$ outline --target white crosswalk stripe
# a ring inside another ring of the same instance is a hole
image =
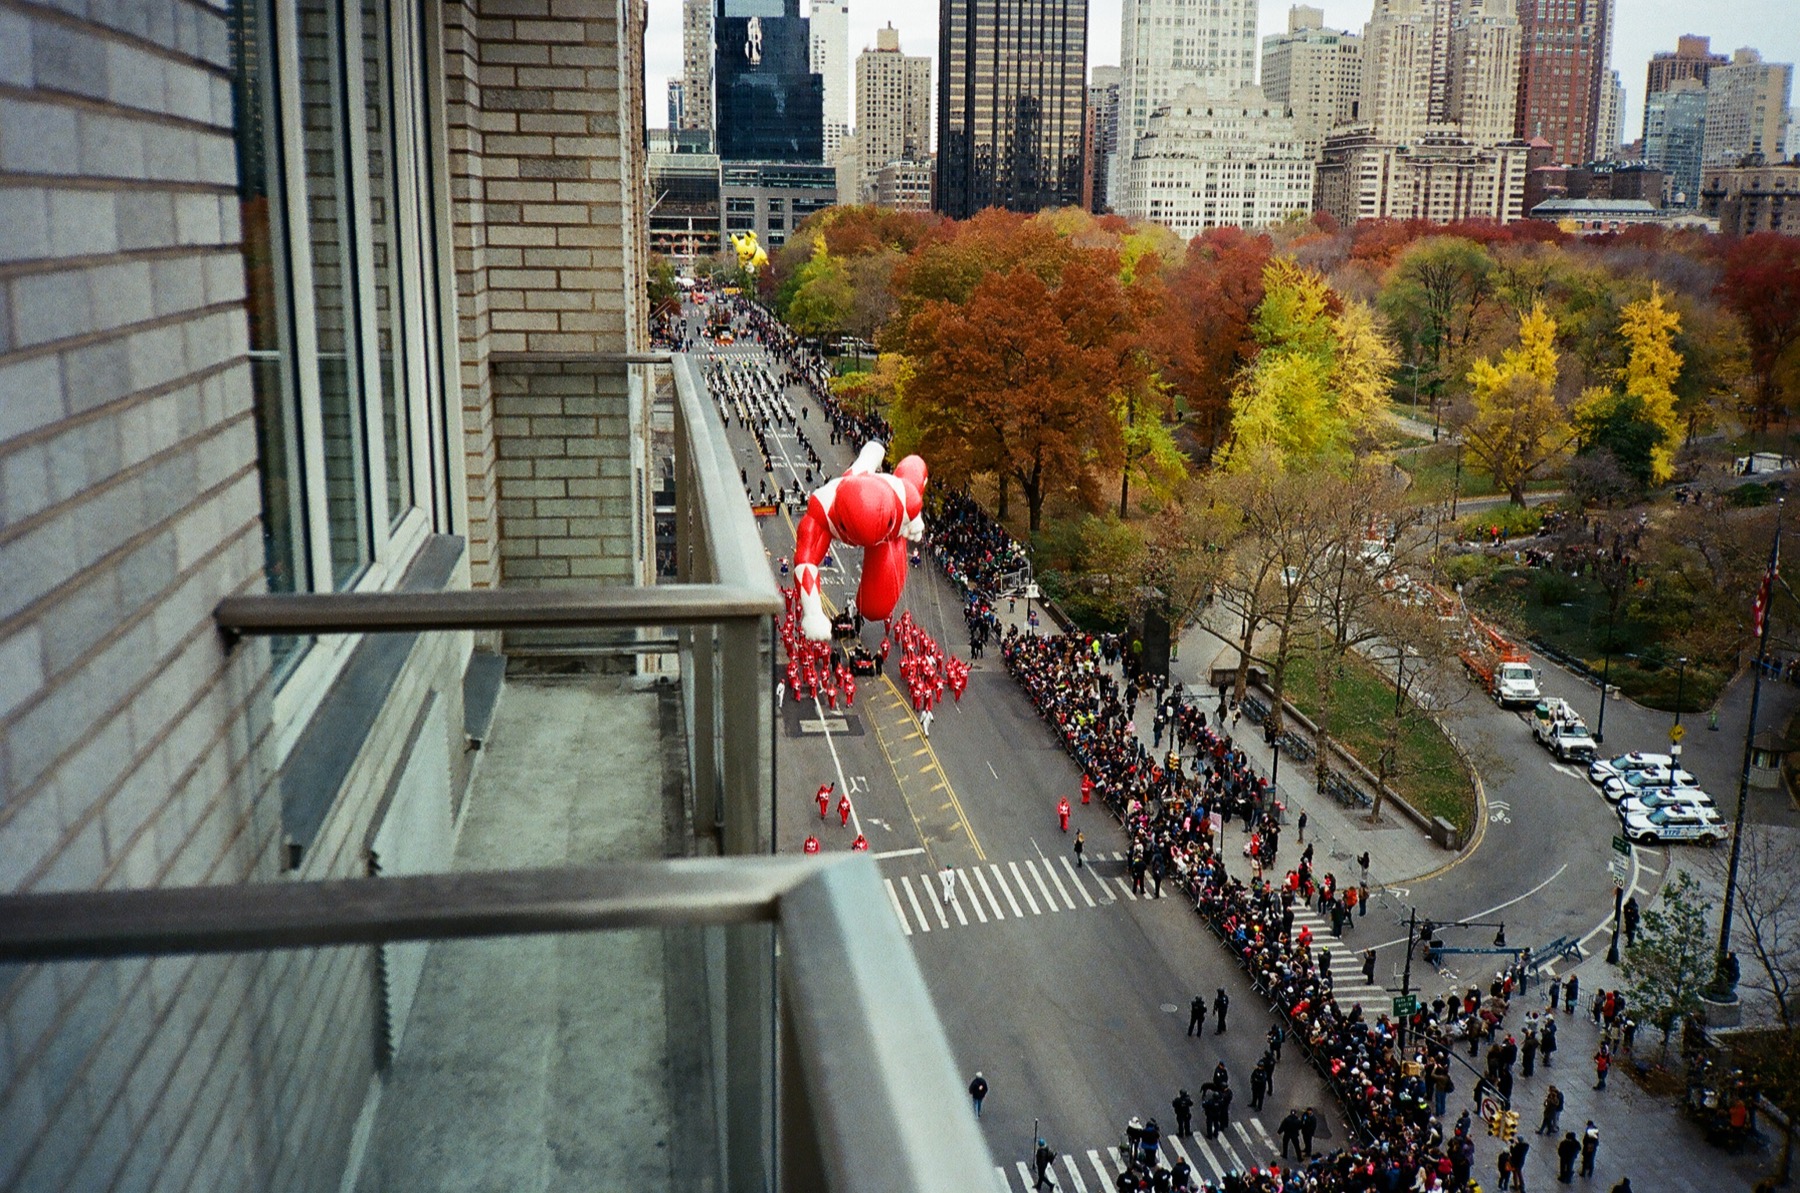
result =
[[[1044,902],[1049,911],[1055,912],[1063,909],[1057,904],[1043,878],[1034,862],[1028,860],[1025,864],[1027,869],[1043,896]],[[1070,908],[1074,907],[1071,901]]]
[[[1033,915],[1043,914],[1036,900],[1026,883],[1016,862],[1011,862],[1007,865],[1019,887],[1019,892],[1030,907]]]
[[[1159,1148],[1159,1162],[1166,1168],[1175,1168],[1177,1161],[1186,1163],[1196,1183],[1201,1180],[1222,1181],[1228,1174],[1267,1164],[1279,1155],[1274,1140],[1257,1116],[1233,1121],[1228,1132],[1210,1141],[1200,1134],[1184,1137],[1164,1137]],[[1077,1150],[1059,1156],[1049,1173],[1057,1189],[1086,1193],[1097,1185],[1098,1193],[1106,1193],[1114,1187],[1115,1178],[1126,1169],[1126,1158],[1117,1145]],[[1005,1189],[1032,1191],[1035,1167],[1030,1159],[995,1167]],[[1092,1177],[1086,1176],[1080,1159],[1083,1154]],[[1017,1185],[1010,1179],[1016,1171]]]
[[[984,873],[979,867],[974,867],[973,871],[993,912],[995,920],[1004,920],[1005,917]]]
[[[926,917],[912,886],[910,879],[903,876],[901,882],[921,930],[928,933],[931,929]]]
[[[944,871],[892,875],[884,878],[884,886],[895,915],[907,936],[1006,921],[1008,907],[1014,918],[1116,906],[1123,900],[1146,901],[1150,896],[1133,893],[1127,876],[1100,874],[1091,867],[1077,868],[1068,856],[1005,862],[990,862],[957,870],[947,895],[944,890]],[[1339,989],[1349,988],[1361,970],[1353,975],[1345,971]],[[1374,1002],[1381,992],[1374,992],[1367,1001]],[[1341,968],[1333,957],[1334,973]]]
[[[1015,917],[1022,917],[1024,913],[1012,893],[1011,888],[1007,886],[1004,876],[997,864],[990,863],[989,868],[992,872],[993,876]]]
[[[1091,908],[1096,906],[1094,899],[1088,894],[1085,884],[1081,881],[1074,865],[1066,857],[1060,860],[1067,871],[1071,882],[1086,903],[1087,906]]]

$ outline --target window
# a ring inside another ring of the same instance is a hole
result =
[[[446,369],[437,169],[420,66],[425,57],[416,8],[373,0],[299,0],[274,21],[274,0],[239,0],[231,6],[234,114],[268,588],[276,593],[390,586],[430,528],[450,530],[444,511],[450,464],[447,403],[454,391]],[[277,682],[330,665],[347,647],[312,653],[295,639],[274,642]],[[316,666],[300,660],[316,653],[326,658]]]

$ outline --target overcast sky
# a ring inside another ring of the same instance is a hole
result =
[[[1612,67],[1620,71],[1627,92],[1623,137],[1628,142],[1640,133],[1646,64],[1654,51],[1674,49],[1677,37],[1687,32],[1711,37],[1716,54],[1747,45],[1760,50],[1765,60],[1792,63],[1800,57],[1800,4],[1793,0],[1730,0],[1701,5],[1691,0],[1617,0]],[[850,61],[866,45],[873,45],[875,28],[890,21],[899,29],[904,51],[936,57],[937,0],[851,0]],[[666,79],[681,75],[680,0],[652,0],[647,50],[648,114],[651,126],[666,125]],[[1090,0],[1088,64],[1115,64],[1119,57],[1121,0]],[[1373,8],[1369,0],[1309,0],[1325,11],[1327,25],[1359,32]],[[1285,31],[1290,0],[1261,0],[1260,34]]]

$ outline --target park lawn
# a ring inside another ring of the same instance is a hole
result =
[[[1475,800],[1472,779],[1457,752],[1437,722],[1409,699],[1404,706],[1399,739],[1400,773],[1389,785],[1425,816],[1441,816],[1468,835],[1475,825]],[[1352,653],[1334,690],[1332,705],[1333,739],[1373,771],[1387,743],[1394,702],[1394,687],[1360,656]],[[1298,651],[1288,663],[1285,697],[1310,717],[1316,719],[1323,656]]]
[[[1577,577],[1526,567],[1507,567],[1469,591],[1469,599],[1484,615],[1491,615],[1513,631],[1582,663],[1596,675],[1604,673],[1624,696],[1652,708],[1673,712],[1679,688],[1683,712],[1697,712],[1710,708],[1733,673],[1726,667],[1690,658],[1683,675],[1676,663],[1676,652],[1661,641],[1657,625],[1630,615],[1628,601],[1621,609],[1614,629],[1610,670],[1606,667],[1607,599],[1604,591],[1590,575]]]
[[[1456,476],[1456,447],[1449,443],[1437,443],[1397,454],[1394,462],[1412,477],[1411,497],[1418,503],[1450,501],[1454,493],[1465,499],[1501,495],[1489,474],[1475,466],[1465,451],[1459,486]],[[1536,477],[1526,483],[1527,492],[1555,490],[1563,485],[1557,477]]]

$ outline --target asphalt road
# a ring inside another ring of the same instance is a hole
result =
[[[1184,1139],[1181,1145],[1197,1172],[1206,1176],[1275,1159],[1277,1125],[1289,1106],[1315,1106],[1326,1122],[1318,1146],[1343,1139],[1337,1109],[1292,1047],[1277,1072],[1277,1091],[1261,1112],[1249,1111],[1248,1079],[1271,1021],[1232,959],[1182,898],[1134,898],[1123,880],[1123,832],[1099,805],[1079,806],[1078,773],[992,653],[974,663],[962,702],[942,705],[928,741],[896,689],[884,681],[859,680],[856,705],[835,714],[808,702],[784,701],[778,734],[778,849],[795,852],[815,832],[826,851],[847,850],[859,827],[871,844],[965,1077],[982,1070],[991,1086],[981,1123],[1010,1187],[1023,1188],[1018,1165],[1032,1153],[1037,1132],[1064,1156],[1055,1169],[1063,1188],[1100,1188],[1130,1114],[1156,1118],[1166,1131],[1174,1127],[1171,1100],[1183,1086],[1195,1096],[1220,1061],[1232,1075],[1234,1127],[1220,1140]],[[902,606],[949,649],[967,657],[960,598],[936,569],[922,565],[910,573]],[[1224,987],[1233,1000],[1226,1034],[1186,1037],[1189,999]],[[851,450],[832,446],[816,407],[802,426],[830,470],[848,466]],[[783,513],[760,522],[772,567],[792,552],[791,518]],[[823,823],[814,796],[820,783],[853,791],[854,821],[841,827],[835,797]],[[782,458],[797,459],[794,431],[783,428],[770,443],[780,485],[795,483]],[[747,431],[734,423],[729,437],[754,486],[762,465]],[[853,593],[854,577],[837,568],[824,573],[823,591],[834,606]],[[1069,835],[1059,831],[1054,805],[1061,794],[1076,805]],[[1086,830],[1088,866],[1076,870],[1071,846],[1075,829]],[[940,870],[947,863],[957,871],[955,900],[942,900]],[[864,636],[873,647],[881,629],[869,625]]]

